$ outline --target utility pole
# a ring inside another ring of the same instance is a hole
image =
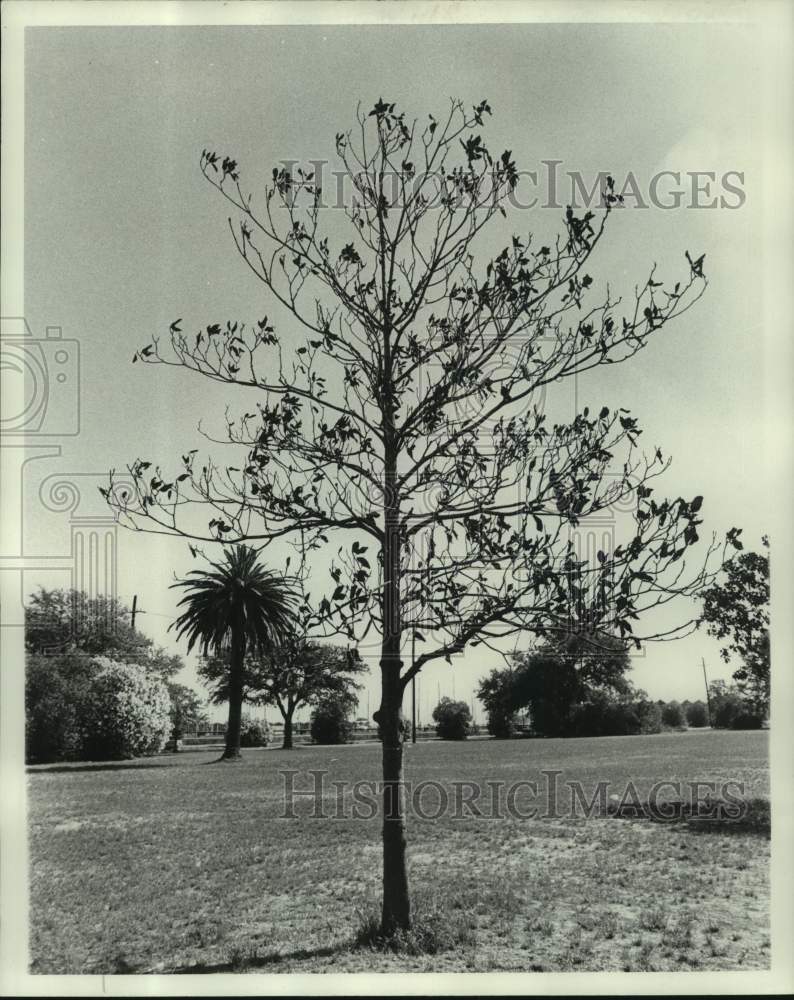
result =
[[[709,727],[711,724],[711,696],[709,693],[709,680],[706,674],[706,660],[701,656],[700,661],[703,665],[703,682],[706,686],[706,703],[709,708]]]
[[[135,624],[137,612],[137,603],[138,599],[136,593],[133,598],[131,613],[131,626],[133,631],[135,628]]]
[[[412,680],[412,744],[416,744],[417,738],[416,709],[416,675],[413,673]],[[416,658],[415,652],[416,635],[414,631],[412,638],[412,668],[414,667]]]
[[[712,712],[710,696],[705,663],[705,660],[702,656],[702,665],[708,710],[708,716],[709,728],[712,724]]]

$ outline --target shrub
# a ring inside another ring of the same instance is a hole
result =
[[[27,656],[25,690],[26,730],[26,760],[29,764],[80,759],[83,743],[83,718],[91,679],[97,668],[93,661],[83,656],[68,654],[52,656],[33,654]]]
[[[515,717],[515,713],[494,708],[488,711],[487,730],[489,734],[498,739],[508,739],[514,736],[516,731]]]
[[[680,728],[684,726],[685,722],[685,718],[683,709],[679,702],[673,701],[665,704],[661,710],[661,717],[664,725],[671,728]]]
[[[641,726],[640,716],[636,706],[629,702],[615,701],[604,693],[594,693],[588,700],[572,707],[570,717],[570,735],[579,737],[590,736],[629,735],[639,733]]]
[[[449,698],[443,698],[433,711],[433,718],[436,724],[436,733],[443,740],[465,740],[471,732],[472,726],[471,710],[465,702],[453,700]]]
[[[314,709],[311,716],[310,729],[311,738],[314,743],[336,745],[349,743],[353,742],[353,725],[348,716],[348,703],[335,699],[324,699]]]
[[[83,722],[84,737],[83,756],[89,759],[116,759],[156,753],[164,746],[171,729],[170,701],[166,687],[160,679],[148,675],[141,665],[120,663],[104,658],[96,658],[95,662],[100,665],[100,672],[91,680]]]
[[[240,743],[241,747],[263,747],[268,745],[270,737],[270,727],[266,722],[259,720],[255,720],[246,716],[242,718],[241,729],[241,734]]]
[[[753,704],[745,700],[735,688],[718,688],[712,688],[712,725],[716,728],[739,729],[760,729],[763,723],[763,715]]]
[[[729,728],[736,730],[748,729],[752,730],[762,728],[764,719],[762,714],[758,710],[748,703],[744,703],[737,710],[730,720]]]
[[[706,704],[701,701],[697,701],[688,705],[686,711],[686,721],[689,726],[695,728],[700,728],[708,725],[708,713]]]
[[[639,732],[643,734],[656,734],[662,732],[662,715],[660,706],[655,702],[642,699],[635,704],[635,710],[637,713],[640,725]]]

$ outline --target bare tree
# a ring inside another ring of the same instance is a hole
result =
[[[636,624],[644,612],[701,589],[725,545],[712,538],[693,567],[685,554],[697,541],[702,497],[657,500],[649,483],[669,465],[658,448],[646,456],[638,448],[638,421],[625,410],[580,411],[568,422],[550,424],[540,405],[545,392],[564,380],[632,358],[671,320],[689,310],[705,289],[702,257],[689,257],[682,280],[668,285],[652,269],[625,304],[606,287],[599,295],[586,267],[620,198],[607,177],[600,209],[579,214],[567,208],[561,234],[550,247],[515,235],[499,253],[476,252],[485,226],[504,215],[519,176],[509,150],[493,158],[481,136],[488,102],[469,109],[455,98],[444,118],[412,122],[381,98],[367,114],[358,107],[356,127],[335,137],[349,196],[342,213],[326,206],[320,177],[296,167],[276,166],[259,206],[243,186],[236,161],[205,149],[200,161],[203,174],[235,210],[229,227],[242,260],[305,332],[305,342],[283,343],[272,321],[213,323],[190,335],[176,322],[132,359],[179,366],[216,381],[257,390],[252,410],[228,419],[224,440],[242,450],[242,464],[228,467],[187,454],[170,473],[139,459],[128,467],[134,487],[117,486],[112,472],[107,496],[122,521],[137,529],[225,542],[295,540],[310,562],[338,531],[350,534],[331,562],[332,590],[314,597],[316,624],[360,642],[370,629],[380,640],[381,701],[376,716],[383,742],[383,933],[410,925],[403,790],[403,691],[413,676],[431,661],[529,630],[538,636],[609,629],[628,642],[683,634],[690,621],[664,633],[639,634]],[[589,563],[577,554],[570,528],[629,497],[637,500],[623,543]],[[421,651],[412,666],[404,668],[400,649],[414,635]]]

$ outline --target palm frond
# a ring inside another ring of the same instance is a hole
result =
[[[189,652],[197,645],[205,655],[210,651],[219,652],[227,647],[234,633],[244,636],[248,647],[262,649],[287,639],[294,630],[295,610],[298,595],[288,580],[259,564],[257,551],[242,543],[224,551],[224,561],[212,562],[207,570],[191,570],[184,579],[176,581],[172,586],[186,591],[177,606],[184,609],[172,625],[179,639],[186,638]]]

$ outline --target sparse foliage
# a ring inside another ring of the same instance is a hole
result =
[[[223,466],[190,450],[172,471],[139,457],[127,467],[131,488],[111,476],[106,495],[121,520],[133,526],[203,540],[293,540],[305,560],[333,544],[329,587],[301,609],[315,628],[361,640],[370,630],[381,637],[382,698],[376,717],[383,739],[384,877],[383,932],[410,925],[402,778],[403,692],[413,676],[433,660],[450,658],[470,645],[497,643],[528,630],[543,638],[608,627],[627,641],[664,637],[637,625],[646,611],[697,591],[711,579],[709,556],[720,552],[714,539],[694,565],[687,557],[699,539],[702,497],[657,498],[651,485],[669,464],[658,446],[641,455],[639,420],[622,407],[584,408],[567,422],[549,422],[542,402],[546,390],[596,368],[627,361],[693,305],[706,287],[703,255],[687,254],[682,274],[668,280],[651,267],[625,301],[587,272],[619,197],[607,176],[599,211],[565,211],[559,236],[545,245],[528,234],[508,236],[495,254],[482,244],[482,233],[505,214],[519,174],[510,150],[493,155],[482,134],[491,109],[486,100],[470,108],[455,98],[444,117],[412,121],[383,98],[335,140],[349,194],[342,213],[330,214],[313,171],[278,165],[257,204],[234,158],[205,149],[199,162],[205,177],[233,209],[230,228],[240,258],[305,333],[305,341],[291,344],[272,319],[213,321],[198,329],[180,321],[137,352],[133,360],[178,366],[208,379],[258,391],[251,408],[227,419],[224,438],[246,457],[240,465]],[[570,528],[630,497],[637,499],[620,544],[591,563],[576,550]],[[403,669],[402,647],[414,635],[421,651],[412,665]],[[692,623],[682,622],[665,635],[681,635]]]

